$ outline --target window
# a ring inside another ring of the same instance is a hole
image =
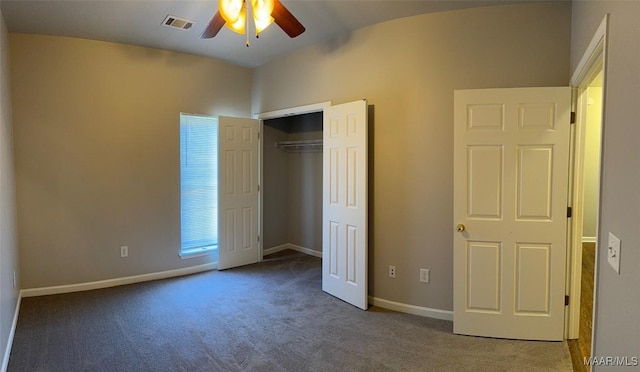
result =
[[[180,166],[181,248],[180,253],[181,257],[191,257],[217,250],[218,240],[218,215],[217,174],[218,170],[217,157],[218,148],[217,131],[218,123],[216,117],[180,114]]]

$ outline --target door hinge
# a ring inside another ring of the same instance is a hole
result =
[[[571,218],[572,216],[572,207],[567,207],[567,218]]]
[[[564,301],[564,305],[567,306],[569,305],[569,296],[567,295],[565,295]]]
[[[258,234],[257,239],[258,243],[260,241],[260,237]]]
[[[260,185],[257,185],[257,191],[260,191]]]
[[[570,124],[575,124],[576,122],[576,112],[571,112],[570,117]]]

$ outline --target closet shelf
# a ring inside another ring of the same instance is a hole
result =
[[[323,148],[323,140],[301,140],[299,141],[287,141],[275,142],[275,147],[283,151],[288,152],[321,152]]]

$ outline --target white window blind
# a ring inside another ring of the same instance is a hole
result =
[[[217,130],[218,123],[215,117],[180,114],[180,175],[181,197],[181,253],[185,253],[216,248],[218,243],[217,182],[218,165],[217,160],[218,145]]]

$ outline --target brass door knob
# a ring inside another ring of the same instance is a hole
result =
[[[456,228],[458,232],[463,232],[465,231],[465,227],[464,224],[458,224]]]

